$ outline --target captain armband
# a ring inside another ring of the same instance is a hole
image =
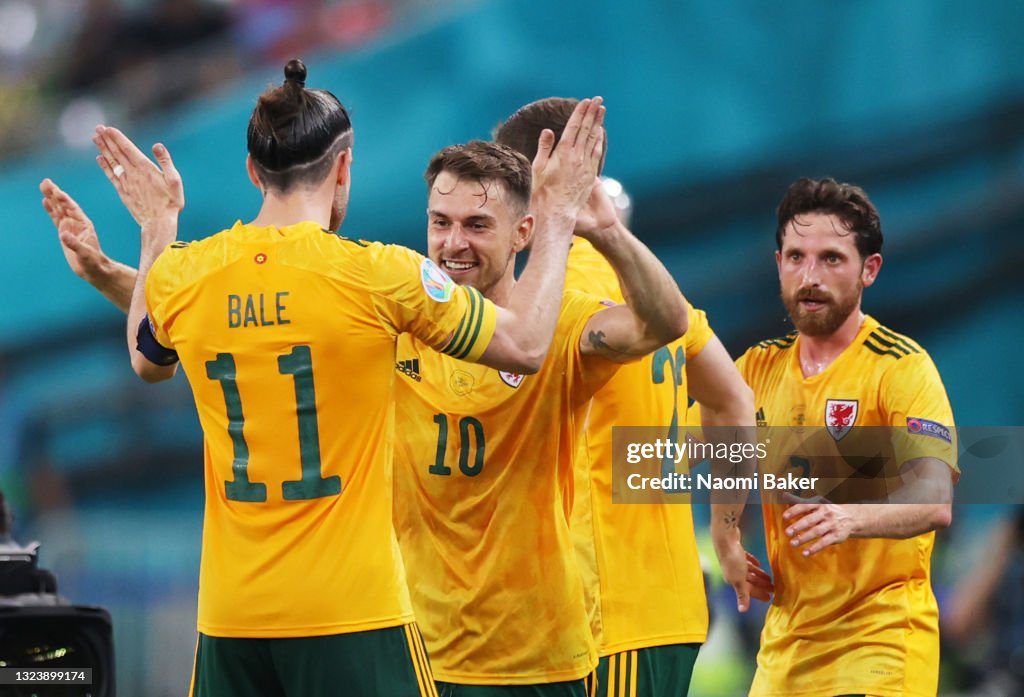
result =
[[[169,366],[179,361],[178,353],[174,350],[163,346],[156,340],[153,326],[148,314],[142,318],[137,331],[137,349],[148,361],[161,366]]]

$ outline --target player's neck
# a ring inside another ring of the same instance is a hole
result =
[[[317,223],[326,230],[330,224],[331,207],[329,198],[325,200],[318,192],[297,191],[284,195],[268,191],[264,198],[263,204],[257,216],[250,224],[257,227],[275,227],[280,228],[306,221],[312,221]]]
[[[805,378],[814,376],[824,371],[841,355],[844,350],[852,344],[858,333],[864,320],[864,315],[858,306],[846,319],[835,332],[824,336],[811,336],[800,332],[799,352],[798,356],[802,373]]]
[[[504,275],[500,280],[485,292],[483,294],[486,298],[500,307],[508,307],[511,300],[512,294],[515,284],[515,280],[514,273],[510,272]]]

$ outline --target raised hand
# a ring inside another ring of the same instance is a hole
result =
[[[563,214],[575,218],[589,198],[597,176],[604,149],[604,135],[603,122],[605,111],[601,97],[582,100],[578,103],[565,128],[557,146],[554,145],[554,133],[547,128],[541,133],[537,155],[533,163],[533,208],[556,214]]]
[[[618,212],[611,197],[605,190],[600,178],[596,178],[586,204],[577,215],[575,233],[581,237],[588,238],[593,235],[612,228],[620,222]]]
[[[42,204],[57,230],[60,243],[67,262],[74,273],[90,284],[122,311],[127,313],[136,279],[135,269],[112,260],[103,252],[93,223],[74,199],[49,179],[44,179],[39,186],[44,197]]]
[[[148,225],[176,218],[184,206],[184,195],[182,181],[165,146],[159,143],[153,146],[153,153],[156,159],[156,164],[142,153],[135,144],[116,128],[98,126],[93,140],[100,153],[95,159],[117,192],[122,202],[145,233]]]
[[[42,205],[51,219],[57,231],[62,250],[71,269],[77,276],[91,283],[104,274],[111,261],[102,250],[95,228],[91,220],[73,198],[61,189],[51,180],[47,178],[40,183],[40,190],[43,195]]]

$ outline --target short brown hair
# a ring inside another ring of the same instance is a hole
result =
[[[532,162],[537,153],[540,134],[545,128],[554,131],[556,146],[579,100],[574,98],[548,97],[523,106],[502,123],[495,127],[491,135],[494,141],[508,146],[521,153]],[[605,153],[607,150],[607,134],[605,133]],[[604,154],[599,170],[603,168]]]
[[[782,250],[782,239],[787,227],[797,216],[808,213],[817,212],[835,215],[855,236],[855,244],[862,259],[882,251],[883,237],[878,211],[861,188],[855,185],[838,182],[833,178],[814,179],[803,177],[794,182],[788,189],[777,209],[777,222],[776,239],[778,250]]]
[[[448,172],[460,179],[467,179],[484,183],[497,183],[503,186],[509,203],[518,215],[525,215],[529,209],[532,183],[532,172],[530,162],[520,153],[504,145],[480,140],[474,140],[464,144],[448,146],[433,156],[424,174],[428,188],[428,192],[441,172]]]

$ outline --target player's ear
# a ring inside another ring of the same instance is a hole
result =
[[[867,257],[864,261],[862,271],[862,285],[866,288],[873,284],[877,277],[883,262],[882,255],[878,252]]]
[[[265,188],[259,179],[251,155],[247,155],[246,160],[246,169],[249,179],[254,186],[263,192]]]
[[[775,258],[780,278],[781,276],[781,266],[782,256],[780,250],[775,250]]]
[[[350,147],[343,150],[338,156],[336,162],[337,183],[342,186],[347,184],[351,175],[352,152],[352,148]]]
[[[532,239],[535,221],[533,215],[527,214],[518,223],[515,230],[513,240],[513,250],[517,253],[528,247]]]

